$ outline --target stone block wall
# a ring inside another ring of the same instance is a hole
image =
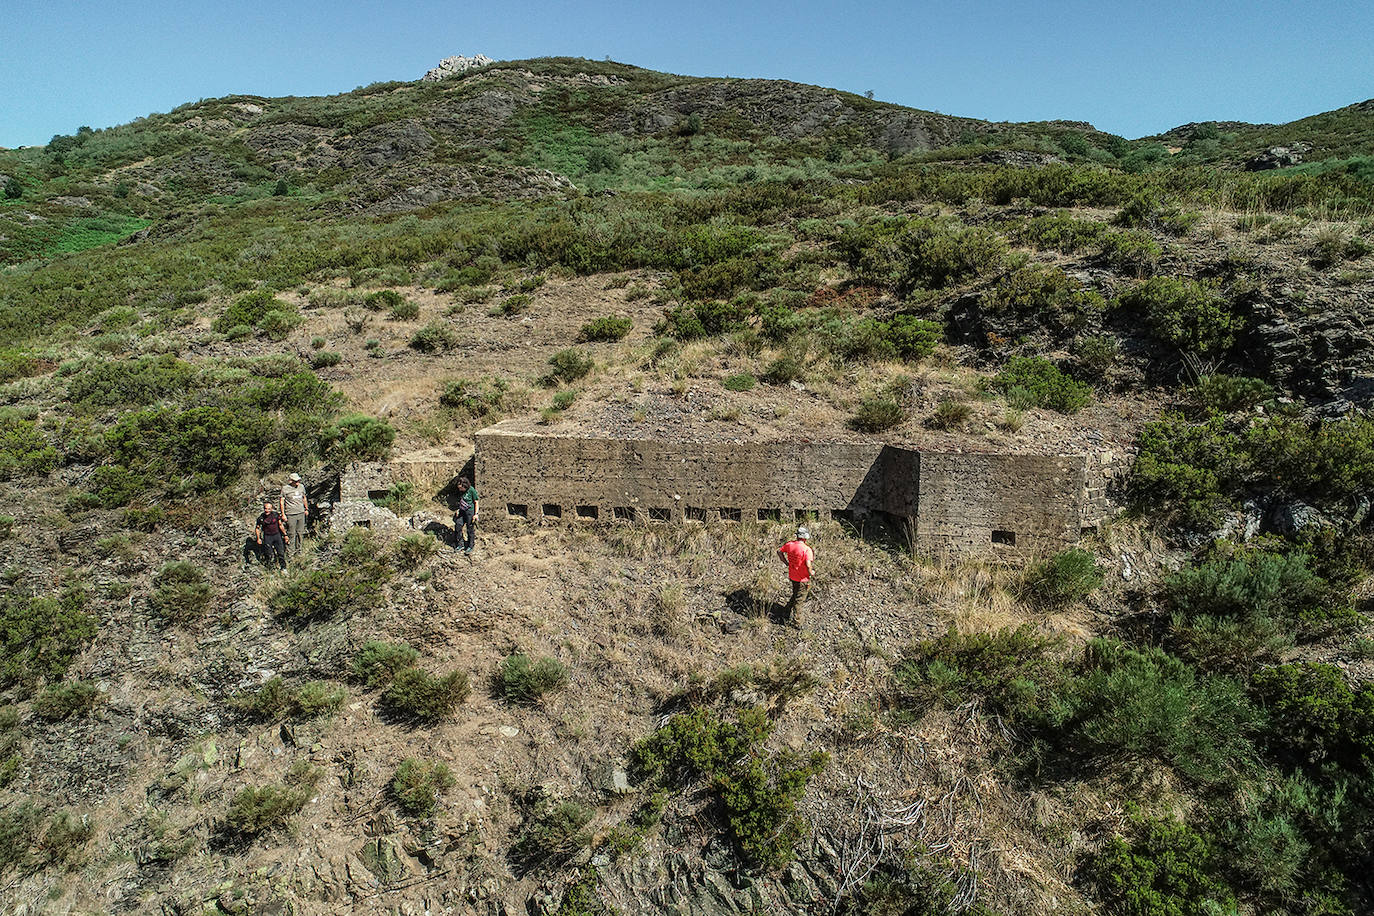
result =
[[[919,549],[931,553],[1005,552],[1030,556],[1048,554],[1077,542],[1083,528],[1094,526],[1107,511],[1100,457],[935,453],[876,443],[808,442],[686,442],[549,435],[494,427],[476,434],[475,472],[485,520],[498,523],[499,519],[663,523],[762,520],[881,513],[907,521]]]

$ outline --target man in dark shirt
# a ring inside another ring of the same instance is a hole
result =
[[[285,570],[287,567],[283,520],[271,504],[264,502],[262,514],[257,519],[255,530],[256,541],[259,546],[265,548],[264,553],[269,567],[274,557],[280,569]]]

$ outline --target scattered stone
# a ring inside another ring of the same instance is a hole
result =
[[[437,66],[431,69],[422,77],[420,81],[438,81],[470,70],[488,65],[494,62],[491,58],[479,53],[472,57],[458,56],[449,57],[441,60]]]
[[[516,727],[508,725],[503,725],[498,728],[498,733],[505,738],[515,738],[520,734],[520,730]]]

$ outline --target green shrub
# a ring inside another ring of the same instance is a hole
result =
[[[1014,630],[1006,629],[991,633],[958,634],[952,630],[942,637],[918,643],[906,650],[893,670],[894,700],[903,718],[922,714],[936,704],[953,707],[981,697],[995,713],[1017,720],[1032,719],[1035,712],[1067,677],[1062,663],[1052,653],[1060,642],[1054,638],[1037,634],[1028,624]]]
[[[212,330],[227,335],[236,328],[242,326],[256,329],[273,336],[283,335],[301,321],[301,317],[295,307],[277,298],[269,290],[259,290],[243,295],[229,306],[212,324]]]
[[[973,408],[965,402],[951,398],[947,398],[940,401],[931,417],[927,419],[926,424],[932,428],[942,430],[955,430],[963,428],[973,414]]]
[[[620,157],[612,150],[602,147],[594,147],[587,152],[587,171],[593,173],[609,172],[613,173],[619,171],[621,166]]]
[[[12,593],[0,596],[0,684],[29,683],[42,679],[59,680],[88,641],[97,636],[98,626],[96,618],[86,612],[87,596],[81,589],[66,589],[54,597],[25,598]]]
[[[828,756],[820,751],[806,756],[787,750],[769,755],[762,749],[772,727],[765,712],[759,708],[741,710],[735,720],[725,719],[706,706],[678,716],[633,747],[632,764],[639,777],[667,785],[701,777],[711,785],[724,810],[733,841],[746,864],[759,869],[780,869],[792,859],[796,842],[805,834],[804,824],[794,811],[810,780],[828,763]]]
[[[226,832],[241,839],[250,840],[268,832],[283,828],[302,810],[311,797],[314,786],[320,775],[316,768],[296,765],[288,774],[286,784],[244,788],[235,794],[226,812],[224,827]]]
[[[388,643],[380,641],[369,641],[356,653],[351,663],[351,668],[354,678],[360,681],[369,689],[385,686],[391,682],[399,671],[412,667],[420,655],[415,649],[405,644]]]
[[[1126,916],[1185,916],[1191,914],[1235,912],[1236,902],[1229,888],[1215,874],[1224,862],[1204,836],[1177,821],[1137,819],[1129,839],[1118,836],[1109,841],[1094,858],[1088,870],[1091,881],[1112,912]]]
[[[440,406],[461,410],[472,416],[480,418],[503,409],[505,395],[509,387],[505,380],[497,378],[488,378],[480,381],[460,379],[447,382],[439,397]]]
[[[521,873],[555,867],[567,861],[591,843],[591,835],[586,829],[593,816],[592,808],[573,800],[555,800],[540,794],[531,801],[527,801],[525,818],[519,833],[510,848],[509,856]]]
[[[534,660],[524,653],[513,653],[504,660],[497,678],[499,693],[509,702],[531,704],[538,702],[545,694],[563,687],[568,679],[565,667],[554,658],[544,657]]]
[[[1253,764],[1254,754],[1250,739],[1261,717],[1234,682],[1224,678],[1200,678],[1189,665],[1157,648],[1137,650],[1109,641],[1095,640],[1086,649],[1081,670],[1068,680],[1053,704],[1046,708],[1045,724],[1056,732],[1062,749],[1095,757],[1121,756],[1160,760],[1171,765],[1180,775],[1196,783],[1208,784],[1230,779]]]
[[[366,308],[373,311],[393,311],[397,308],[404,306],[407,300],[397,291],[389,289],[383,289],[369,294],[364,298],[363,303]]]
[[[342,417],[325,432],[324,440],[334,456],[341,461],[382,461],[388,458],[396,435],[394,430],[385,420],[357,414]]]
[[[898,314],[886,320],[868,318],[853,322],[845,326],[842,337],[837,344],[839,350],[846,358],[858,360],[882,360],[899,359],[912,362],[918,361],[931,353],[941,338],[938,326],[910,315]]]
[[[746,372],[729,376],[722,380],[722,385],[726,390],[740,392],[751,390],[756,386],[757,380],[755,376]]]
[[[0,875],[7,875],[10,870],[27,868],[33,864],[33,847],[37,841],[41,816],[38,808],[31,801],[23,801],[0,810]]]
[[[802,378],[804,371],[802,363],[796,358],[789,356],[782,356],[770,363],[762,377],[765,382],[772,385],[785,385]]]
[[[310,362],[312,368],[317,369],[328,368],[339,364],[342,360],[342,355],[335,351],[317,351],[311,355]]]
[[[500,302],[489,310],[488,314],[493,317],[503,316],[510,317],[523,313],[532,302],[534,297],[525,293],[518,293],[506,297]]]
[[[1215,525],[1230,504],[1228,495],[1247,474],[1249,462],[1241,441],[1227,430],[1221,417],[1213,417],[1200,424],[1193,424],[1177,414],[1165,414],[1161,419],[1146,424],[1141,433],[1129,487],[1133,501],[1140,507],[1154,509],[1189,528],[1198,528]]]
[[[573,404],[578,396],[578,392],[574,389],[564,389],[554,394],[551,403],[550,411],[560,412],[565,410]]]
[[[1076,381],[1066,375],[1051,362],[1041,357],[1014,357],[998,374],[992,382],[993,387],[1002,392],[1013,406],[1019,408],[1040,407],[1067,414],[1075,413],[1090,402],[1093,388],[1088,384]]]
[[[454,671],[440,678],[416,667],[397,671],[392,682],[380,697],[384,705],[397,715],[427,723],[434,723],[450,717],[469,695],[469,680],[465,672]]]
[[[89,714],[94,708],[100,698],[97,688],[89,682],[72,682],[48,687],[33,700],[33,710],[36,716],[51,721],[58,721]]]
[[[390,785],[391,794],[397,805],[405,814],[414,817],[429,817],[437,811],[439,796],[457,783],[448,767],[442,762],[425,760],[411,757],[404,760],[398,768]]]
[[[70,371],[65,370],[61,373],[66,379],[67,397],[71,402],[84,408],[104,408],[122,406],[144,406],[183,395],[201,380],[195,367],[169,354],[128,360],[86,360]]]
[[[17,419],[9,415],[0,414],[0,482],[27,475],[45,476],[58,464],[58,450],[40,433],[33,421]]]
[[[1284,665],[1259,671],[1254,677],[1252,685],[1258,699],[1269,713],[1263,739],[1270,753],[1289,765],[1300,767],[1337,766],[1352,774],[1368,774],[1374,763],[1374,684],[1353,689],[1340,669],[1327,663],[1310,662]]]
[[[1084,599],[1101,585],[1104,577],[1092,554],[1079,548],[1072,548],[1031,566],[1021,578],[1020,593],[1030,601],[1050,607],[1059,607]]]
[[[0,540],[8,539],[12,534],[17,521],[14,516],[4,515],[0,515]]]
[[[434,555],[438,548],[438,543],[432,535],[417,532],[405,536],[397,541],[392,548],[393,555],[397,566],[404,570],[411,571],[415,570]]]
[[[37,844],[45,860],[50,864],[70,866],[80,861],[82,853],[94,834],[95,829],[89,814],[78,816],[69,811],[60,811],[52,817]]]
[[[1184,212],[1177,206],[1164,201],[1153,191],[1147,190],[1138,193],[1128,200],[1117,214],[1114,223],[1130,228],[1147,228],[1175,235],[1186,235],[1202,217],[1199,213]]]
[[[604,316],[586,323],[581,328],[577,338],[578,342],[612,342],[621,340],[629,334],[633,326],[632,319],[613,316]]]
[[[1259,379],[1214,373],[1201,378],[1190,392],[1200,408],[1206,412],[1232,413],[1250,409],[1274,397],[1274,388]]]
[[[1189,279],[1173,277],[1154,277],[1136,286],[1119,297],[1119,306],[1141,313],[1155,337],[1182,350],[1204,355],[1224,352],[1232,346],[1236,333],[1243,325],[1242,320],[1232,312],[1229,305],[1214,289]]]
[[[4,183],[3,191],[3,195],[6,200],[13,200],[20,199],[23,194],[23,186],[15,177],[7,177]]]
[[[718,335],[742,329],[754,310],[754,299],[749,297],[738,297],[730,301],[714,300],[676,307],[666,311],[664,321],[654,328],[657,334],[670,336],[683,341]]]
[[[1077,282],[1069,278],[1061,268],[1049,265],[1035,264],[1020,268],[999,280],[986,299],[986,307],[992,312],[1009,312],[1063,336],[1078,332],[1105,309],[1105,302],[1098,292],[1083,289]]]
[[[458,336],[454,329],[447,324],[440,321],[432,321],[415,332],[408,343],[409,347],[423,353],[432,353],[445,352],[454,348],[458,343]]]
[[[392,320],[412,320],[418,318],[420,314],[420,308],[419,304],[407,299],[402,299],[401,301],[391,306],[389,315]]]
[[[214,593],[205,574],[199,567],[186,561],[176,561],[163,566],[153,580],[154,590],[149,599],[149,611],[164,621],[181,623],[200,618],[208,607]]]
[[[573,349],[565,349],[553,355],[549,360],[550,371],[546,379],[554,384],[561,383],[569,384],[585,377],[590,373],[593,363],[591,357]]]
[[[1323,618],[1326,607],[1337,599],[1333,586],[1309,569],[1309,558],[1301,552],[1278,554],[1255,551],[1244,551],[1179,570],[1165,581],[1164,588],[1174,611],[1190,619],[1204,616],[1235,619],[1273,617],[1293,622]]]
[[[149,477],[160,480],[166,491],[200,493],[222,488],[236,480],[244,465],[274,440],[272,419],[259,411],[210,406],[199,406],[183,410],[172,408],[152,408],[126,414],[106,433],[105,442],[112,464],[120,466],[112,474],[131,475],[126,485],[140,488]],[[117,482],[113,476],[107,483]]]
[[[1163,253],[1159,245],[1148,233],[1132,230],[1119,232],[1107,232],[1102,239],[1102,258],[1107,264],[1120,271],[1132,273],[1137,276],[1145,276],[1153,272]]]
[[[894,398],[883,396],[872,396],[862,400],[855,414],[848,423],[854,430],[870,433],[878,433],[900,425],[906,420],[905,412]]]
[[[372,554],[362,563],[349,563],[345,561],[295,576],[280,587],[269,599],[269,608],[279,617],[297,624],[333,618],[349,612],[371,610],[381,603],[384,570],[375,563],[376,555]]]
[[[234,697],[233,704],[254,719],[265,721],[294,720],[308,720],[337,712],[346,700],[346,690],[326,682],[314,681],[296,685],[287,685],[281,676],[275,676],[256,690],[245,692]]]
[[[839,241],[840,249],[860,282],[892,288],[903,298],[918,289],[939,289],[967,279],[999,270],[1007,254],[1006,240],[987,228],[963,226],[956,221],[921,218],[900,218],[856,227],[843,233]]]

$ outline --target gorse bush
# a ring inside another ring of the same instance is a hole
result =
[[[1078,332],[1105,310],[1105,301],[1097,292],[1085,289],[1067,276],[1061,268],[1048,265],[1035,264],[1020,268],[1000,279],[986,297],[985,308],[995,313],[1009,313],[1036,323],[1062,337]]]
[[[881,360],[898,359],[914,363],[929,355],[941,340],[941,334],[936,324],[905,314],[899,314],[885,320],[862,319],[845,326],[842,337],[837,344],[838,351],[849,359],[864,360]]]
[[[917,643],[906,651],[893,669],[894,699],[900,718],[923,713],[934,705],[956,706],[981,697],[994,712],[1016,719],[1029,718],[1066,677],[1063,664],[1055,655],[1059,640],[1038,634],[1026,624],[1018,629],[962,635],[952,631],[942,637]]]
[[[632,750],[632,763],[638,778],[669,786],[691,779],[703,778],[711,785],[723,807],[736,848],[747,865],[763,869],[781,868],[792,859],[795,845],[804,834],[804,825],[794,812],[810,781],[828,763],[828,755],[818,752],[805,756],[788,750],[770,754],[762,748],[773,727],[764,710],[758,708],[742,710],[734,720],[723,718],[710,708],[702,707],[678,716],[651,735],[638,742]]]
[[[423,353],[436,353],[445,352],[452,349],[458,345],[459,339],[457,333],[449,324],[435,320],[417,330],[408,342],[408,347]]]
[[[1092,387],[1069,377],[1051,362],[1041,357],[1014,357],[998,374],[992,382],[993,387],[1004,394],[1013,406],[1020,408],[1040,407],[1067,414],[1076,413],[1091,401]]]
[[[201,617],[207,609],[213,595],[213,591],[205,574],[199,567],[186,561],[176,561],[163,566],[153,580],[154,590],[149,599],[149,610],[158,617],[168,622],[183,623]]]
[[[621,340],[629,334],[633,326],[632,319],[613,316],[604,316],[585,323],[580,330],[577,338],[579,342],[612,342]]]
[[[92,711],[100,698],[99,692],[93,684],[86,682],[58,684],[47,688],[34,699],[33,708],[35,715],[50,721],[64,720],[86,714]]]
[[[301,318],[295,307],[277,298],[269,290],[260,290],[243,295],[237,299],[212,323],[212,330],[221,333],[231,333],[235,328],[242,327],[259,330],[275,338],[282,337],[300,322]]]
[[[480,381],[460,379],[446,383],[439,397],[440,406],[461,410],[475,418],[479,418],[502,410],[505,396],[510,386],[505,380],[497,378],[487,378]]]
[[[1258,379],[1214,373],[1200,379],[1190,392],[1200,408],[1205,412],[1233,413],[1250,409],[1274,396],[1274,389],[1268,384]]]
[[[370,689],[384,686],[390,683],[398,672],[413,667],[419,656],[418,651],[406,644],[397,644],[380,641],[368,641],[354,656],[351,663],[352,676]]]
[[[940,289],[963,280],[999,270],[1007,254],[1007,242],[995,232],[981,227],[968,227],[951,220],[942,221],[923,218],[901,218],[854,227],[841,235],[839,247],[859,282],[890,288],[904,297],[919,289]]]
[[[1310,662],[1278,666],[1257,672],[1253,682],[1256,696],[1269,712],[1269,720],[1262,738],[1276,759],[1294,767],[1331,767],[1367,777],[1374,762],[1374,684],[1353,688],[1339,668],[1326,663]]]
[[[434,723],[450,717],[469,695],[469,680],[465,672],[455,671],[441,677],[416,668],[408,668],[396,672],[390,685],[384,692],[381,699],[384,705],[395,714],[424,723]]]
[[[879,395],[870,397],[861,401],[855,414],[849,421],[850,427],[858,431],[870,433],[882,432],[902,424],[906,419],[906,413],[894,398]]]
[[[292,818],[301,811],[309,800],[321,773],[317,769],[306,764],[293,766],[284,785],[272,785],[244,788],[234,795],[226,812],[224,826],[227,833],[240,839],[249,840],[271,831],[286,827]]]
[[[403,570],[412,571],[417,569],[433,556],[438,549],[438,541],[431,535],[417,532],[404,536],[393,545],[392,550],[396,565]]]
[[[413,758],[407,758],[400,764],[390,784],[391,794],[399,808],[406,814],[413,817],[429,817],[437,810],[439,798],[442,793],[455,785],[456,781],[448,767],[442,762]]]
[[[574,800],[555,800],[541,793],[531,793],[534,797],[525,801],[526,811],[524,822],[509,851],[509,856],[521,873],[559,866],[591,843],[591,834],[585,830],[593,816],[592,808]]]
[[[281,676],[275,676],[263,684],[260,688],[237,695],[233,701],[235,706],[253,718],[264,721],[313,719],[336,712],[341,708],[346,698],[346,690],[324,682],[312,681],[297,685],[287,685]]]
[[[42,679],[59,680],[88,641],[97,636],[98,622],[86,609],[88,596],[82,589],[69,588],[52,597],[23,597],[12,592],[0,597],[0,684],[29,683]]]
[[[497,677],[499,692],[508,702],[531,704],[540,700],[545,694],[565,686],[568,679],[565,667],[555,659],[546,656],[535,660],[523,653],[513,653],[504,660]]]
[[[382,289],[369,294],[362,300],[365,307],[374,311],[386,311],[394,313],[397,308],[403,308],[407,301],[403,295],[395,290],[389,289]]]
[[[35,423],[30,420],[18,419],[6,414],[0,414],[0,482],[27,475],[45,475],[57,465],[59,456],[56,448],[39,432]]]
[[[730,301],[715,300],[674,307],[664,312],[664,320],[655,327],[655,333],[685,341],[715,336],[742,329],[754,310],[753,300],[741,297]]]
[[[1153,335],[1160,340],[1185,351],[1205,355],[1220,353],[1230,348],[1243,323],[1220,294],[1211,288],[1192,280],[1174,277],[1154,277],[1134,287],[1119,297],[1119,305],[1143,315]]]
[[[1236,901],[1225,882],[1216,876],[1224,860],[1203,835],[1176,821],[1137,818],[1129,837],[1114,836],[1093,859],[1089,869],[1090,879],[1103,899],[1121,916],[1180,916],[1193,913],[1233,913]]]
[[[340,562],[294,576],[272,595],[268,603],[273,613],[292,623],[303,624],[313,621],[329,619],[351,612],[370,610],[378,606],[382,598],[382,586],[387,577],[386,569],[378,564],[375,553],[360,563]]]
[[[591,357],[577,350],[571,349],[559,351],[551,357],[548,362],[550,370],[546,378],[555,384],[560,383],[570,384],[587,376],[591,371],[593,364]]]
[[[395,431],[385,420],[354,413],[340,419],[324,433],[324,439],[331,455],[341,461],[380,461],[388,458],[396,435]]]

